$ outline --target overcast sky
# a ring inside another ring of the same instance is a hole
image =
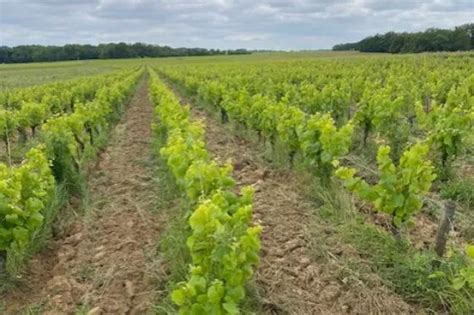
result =
[[[69,43],[140,42],[183,47],[273,49],[314,49],[329,48],[338,43],[356,41],[366,36],[389,31],[419,31],[430,27],[447,28],[474,21],[474,0],[277,0],[269,1],[247,0],[236,1],[228,0],[43,0],[0,0],[0,45],[43,44],[63,45]]]

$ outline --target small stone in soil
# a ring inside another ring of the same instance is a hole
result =
[[[132,298],[134,295],[134,290],[133,283],[131,281],[127,280],[125,282],[126,291],[129,298]]]
[[[101,252],[97,253],[94,257],[94,260],[97,261],[101,260],[105,255],[105,252]]]
[[[90,310],[87,314],[88,315],[100,315],[102,312],[100,308],[101,307],[94,307],[94,308]]]

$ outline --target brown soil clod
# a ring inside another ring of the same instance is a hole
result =
[[[80,308],[86,308],[88,314],[144,314],[151,306],[156,295],[153,274],[149,272],[147,254],[154,251],[159,235],[163,214],[149,212],[155,192],[150,177],[153,172],[151,164],[151,127],[153,108],[148,96],[147,79],[142,79],[119,125],[112,132],[109,146],[101,154],[95,167],[88,179],[92,202],[86,215],[76,217],[68,232],[52,241],[49,247],[33,258],[21,284],[5,296],[7,314],[16,314],[29,305],[42,305],[42,314],[73,314]]]

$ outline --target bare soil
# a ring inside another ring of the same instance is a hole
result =
[[[231,162],[234,166],[233,176],[237,179],[239,186],[251,185],[256,188],[254,203],[254,221],[263,226],[261,261],[255,277],[263,314],[408,314],[416,312],[403,299],[388,289],[376,275],[366,276],[372,278],[369,284],[363,282],[355,275],[347,274],[347,268],[336,258],[322,261],[321,257],[335,256],[332,252],[318,253],[315,248],[313,236],[324,233],[332,233],[332,228],[322,226],[315,222],[314,206],[305,193],[306,189],[293,171],[275,169],[263,161],[261,144],[255,144],[234,134],[231,129],[223,125],[207,112],[196,106],[192,106],[192,115],[206,124],[206,137],[208,149],[219,162]],[[333,248],[340,255],[358,255],[350,247],[340,243],[341,249]],[[182,104],[189,104],[190,100],[180,95]]]
[[[151,258],[155,250],[161,229],[165,224],[164,214],[152,213],[155,192],[152,180],[151,124],[153,107],[148,97],[147,80],[142,80],[123,117],[112,133],[109,146],[101,153],[97,163],[88,180],[91,197],[91,205],[85,216],[76,216],[74,220],[65,233],[56,237],[45,250],[32,259],[29,267],[19,286],[5,296],[7,314],[17,314],[26,307],[34,305],[41,309],[41,314],[73,314],[82,307],[86,314],[144,314],[151,306],[156,293],[155,276],[158,272],[151,269]]]

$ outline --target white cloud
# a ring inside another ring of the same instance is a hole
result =
[[[446,28],[473,21],[474,7],[472,0],[260,0],[63,0],[0,0],[0,45],[87,43],[95,44],[106,41],[143,42],[176,46],[197,46],[211,48],[235,48],[302,49],[329,48],[336,43],[354,41],[369,35],[391,31],[420,31],[430,27]]]
[[[246,42],[263,41],[269,38],[270,37],[266,34],[246,33],[234,33],[236,34],[231,34],[224,37],[225,40],[240,42]]]

